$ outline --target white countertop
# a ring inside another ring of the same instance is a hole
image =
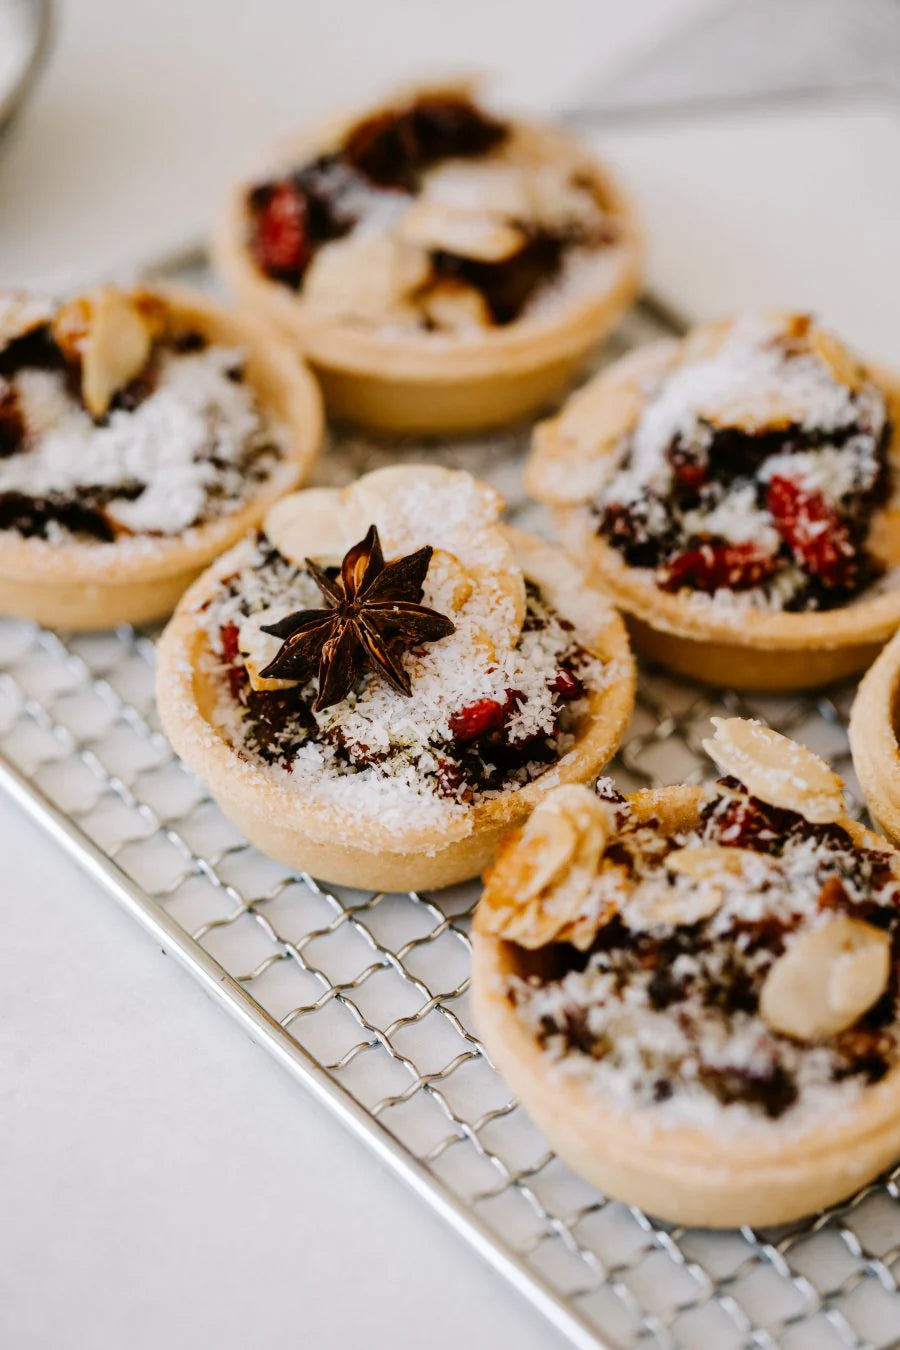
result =
[[[557,1339],[533,1312],[231,1024],[182,971],[5,801],[0,801],[4,888],[0,920],[0,1187],[6,1220],[0,1229],[0,1342],[16,1350],[275,1347],[280,1346],[549,1346]],[[416,71],[481,67],[498,72],[497,93],[521,104],[557,107],[584,81],[699,4],[673,0],[623,6],[612,0],[454,0],[452,6],[397,0],[319,5],[288,0],[157,0],[140,4],[80,0],[67,6],[55,56],[32,109],[0,156],[0,282],[51,281],[122,267],[193,236],[208,220],[229,173],[261,143],[335,102],[345,104]],[[860,102],[848,110],[730,117],[716,124],[620,130],[603,141],[646,207],[654,282],[684,307],[707,313],[758,301],[813,305],[862,345],[900,363],[900,329],[885,298],[900,282],[900,199],[898,123],[878,104]]]

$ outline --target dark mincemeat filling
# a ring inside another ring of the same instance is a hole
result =
[[[54,525],[75,537],[110,543],[122,533],[104,509],[113,501],[134,501],[142,495],[148,483],[134,480],[113,485],[80,484],[75,488],[38,497],[14,490],[0,491],[0,530],[12,530],[25,537],[46,538]],[[58,374],[73,401],[81,405],[79,370],[65,358],[52,337],[49,326],[42,326],[9,344],[0,354],[0,459],[27,453],[32,445],[15,386],[16,375],[25,370],[42,370]],[[134,411],[157,389],[160,350],[156,349],[144,371],[115,394],[106,416],[95,421],[103,426],[114,411]],[[238,466],[218,462],[213,450],[205,458],[219,468],[237,468],[248,483],[261,482],[270,472],[272,460],[281,454],[272,442],[250,445]],[[167,349],[183,355],[203,351],[209,343],[202,333],[188,329],[167,343]],[[229,376],[239,383],[244,377],[241,368],[236,366]],[[207,493],[211,501],[218,500],[215,490]]]
[[[349,233],[360,219],[360,202],[367,189],[416,195],[424,172],[448,158],[479,158],[500,146],[510,134],[507,125],[488,116],[465,97],[425,96],[406,108],[381,113],[358,124],[347,134],[339,151],[316,158],[281,179],[262,183],[250,190],[247,200],[251,221],[250,244],[257,266],[271,279],[297,290],[318,247]],[[567,249],[580,244],[599,245],[615,241],[611,224],[587,237],[576,228],[552,232],[515,221],[527,236],[524,246],[513,256],[498,262],[475,261],[440,249],[431,254],[433,279],[458,278],[481,292],[496,325],[514,322],[537,289],[558,274]]]
[[[785,948],[785,939],[802,921],[790,913],[751,921],[735,917],[729,933],[708,937],[706,923],[675,927],[662,934],[633,932],[617,917],[601,928],[590,951],[582,953],[565,943],[552,950],[552,966],[531,977],[546,986],[590,965],[613,973],[623,989],[636,974],[648,979],[647,996],[651,1007],[675,1017],[700,1054],[700,1083],[722,1103],[741,1102],[777,1119],[798,1099],[798,1089],[793,1072],[778,1060],[779,1037],[771,1032],[774,1054],[766,1073],[754,1075],[743,1066],[703,1064],[700,1033],[686,1000],[700,1000],[705,1014],[728,1018],[737,1013],[757,1014],[761,987],[768,969]],[[834,1055],[833,1080],[856,1078],[867,1084],[880,1081],[896,1061],[899,1043],[895,1025],[900,997],[900,891],[882,854],[856,846],[839,824],[814,825],[795,813],[772,807],[749,795],[735,779],[723,779],[723,794],[704,806],[699,831],[703,842],[744,848],[779,857],[789,840],[816,840],[819,858],[817,880],[821,885],[819,908],[850,914],[892,934],[892,976],[885,994],[855,1025],[827,1042]],[[601,1061],[611,1048],[590,1031],[587,1007],[568,1005],[557,1015],[544,1017],[539,1035],[543,1044],[561,1036],[570,1050]],[[628,827],[605,855],[631,871],[634,865],[633,848],[651,849],[658,864],[679,841],[660,839],[651,820],[630,843]],[[678,1082],[661,1073],[652,1084],[653,1100],[665,1101],[677,1092]],[[683,978],[672,972],[678,956],[690,956],[700,972]],[[846,882],[879,900],[852,901],[845,887]],[[729,949],[723,962],[723,944]]]
[[[523,699],[518,690],[507,689],[505,702],[484,699],[458,711],[451,720],[453,738],[442,745],[430,745],[439,766],[433,780],[437,794],[468,803],[479,792],[534,779],[559,757],[559,735],[572,729],[573,719],[568,705],[586,695],[581,675],[592,658],[574,639],[561,658],[552,685],[558,720],[552,733],[512,742],[506,732],[509,720]],[[313,683],[284,690],[252,690],[238,647],[238,625],[229,622],[220,629],[220,651],[231,693],[247,711],[244,726],[246,748],[268,763],[279,763],[289,771],[300,748],[311,740],[331,745],[340,764],[349,774],[387,761],[390,755],[370,753],[365,746],[346,744],[338,728],[326,731],[319,727],[311,710],[317,692]],[[574,626],[557,615],[535,585],[527,583],[527,607],[523,632],[543,629],[554,619],[567,632]],[[260,566],[293,575],[293,567],[273,548],[264,557]],[[237,594],[237,577],[224,582],[228,594]]]
[[[708,442],[701,447],[673,440],[665,452],[674,477],[671,492],[665,498],[648,489],[640,501],[621,504],[611,502],[599,509],[598,533],[619,552],[630,566],[655,569],[659,588],[672,592],[685,588],[711,593],[720,589],[742,590],[766,585],[787,568],[798,567],[803,580],[783,604],[784,610],[830,610],[847,604],[873,583],[883,570],[865,546],[874,513],[887,499],[891,485],[888,452],[892,431],[889,421],[879,435],[861,420],[836,432],[821,433],[793,426],[781,431],[753,434],[734,429],[710,430]],[[776,554],[767,553],[755,544],[733,543],[716,536],[690,534],[683,525],[683,513],[699,508],[711,508],[750,483],[754,486],[757,506],[768,511],[781,542]],[[835,501],[784,476],[761,482],[757,473],[770,456],[820,449],[830,445],[861,457],[859,486]]]

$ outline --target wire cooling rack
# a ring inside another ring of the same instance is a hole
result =
[[[123,628],[101,635],[63,638],[29,624],[4,620],[0,625],[0,784],[256,1037],[283,1065],[508,1278],[575,1346],[618,1350],[740,1350],[745,1346],[821,1350],[900,1346],[900,1168],[830,1212],[786,1229],[715,1234],[661,1224],[633,1208],[605,1199],[556,1159],[495,1074],[470,1026],[467,992],[470,915],[478,893],[474,884],[431,896],[371,894],[321,884],[264,859],[226,822],[201,785],[181,766],[160,731],[153,696],[154,636]],[[845,731],[852,690],[846,687],[814,698],[724,698],[644,670],[634,722],[613,771],[624,789],[707,777],[701,742],[711,714],[723,711],[759,716],[829,757],[855,790]],[[409,446],[335,434],[318,481],[338,483],[389,460],[427,456],[474,470],[502,489],[516,524],[540,528],[538,511],[524,499],[518,477],[527,429],[479,441]],[[609,344],[608,356],[673,328],[664,311],[644,303]]]

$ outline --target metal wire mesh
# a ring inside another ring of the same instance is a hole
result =
[[[432,896],[371,894],[320,884],[264,859],[225,821],[200,784],[181,766],[159,730],[153,698],[153,638],[130,630],[64,639],[24,623],[0,622],[0,780],[125,903],[159,934],[232,1010],[253,1020],[255,1032],[546,1312],[572,1341],[583,1346],[701,1350],[783,1346],[793,1350],[900,1345],[900,1169],[830,1212],[788,1229],[714,1234],[661,1224],[632,1208],[606,1200],[553,1156],[493,1070],[468,1023],[468,920],[478,892],[474,884]],[[725,698],[644,671],[636,716],[613,773],[625,789],[707,776],[701,742],[711,714],[723,709],[759,716],[828,756],[854,788],[845,732],[851,689],[811,698]],[[517,482],[526,432],[427,449],[444,463],[464,464],[502,488],[518,523],[539,525]],[[319,481],[342,481],[386,459],[421,456],[424,449],[337,436]],[[660,318],[639,310],[611,346],[614,351],[660,333]]]

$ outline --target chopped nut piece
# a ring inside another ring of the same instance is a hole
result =
[[[738,877],[746,871],[747,867],[765,860],[761,856],[746,849],[712,844],[689,846],[674,850],[665,857],[665,867],[676,874],[690,876],[700,882],[725,873]]]
[[[751,794],[773,806],[797,812],[813,823],[825,823],[837,820],[846,812],[842,780],[814,753],[758,722],[737,718],[714,718],[715,737],[703,741],[704,749],[723,772],[739,779]]]
[[[86,409],[95,417],[104,417],[115,394],[137,376],[147,364],[157,330],[156,314],[130,295],[108,287],[77,297],[62,306],[54,318],[52,328],[54,339],[66,358],[80,366],[82,398]]]
[[[493,323],[489,307],[483,295],[473,287],[456,278],[442,278],[431,285],[417,298],[426,317],[436,328],[454,332],[489,329]]]
[[[887,986],[890,966],[890,941],[886,933],[863,921],[847,916],[842,916],[801,935],[773,965],[764,982],[760,998],[760,1013],[772,1029],[797,1040],[809,1040],[834,1035],[852,1026],[881,996]]]
[[[503,261],[520,251],[527,240],[523,230],[483,211],[459,209],[423,198],[411,207],[400,221],[399,232],[403,239],[428,251],[442,250],[468,259],[492,263]]]
[[[380,319],[402,314],[411,294],[427,281],[430,271],[430,263],[426,251],[388,233],[362,232],[332,241],[317,251],[305,275],[303,293],[305,303],[335,317],[357,316],[363,319]]]
[[[551,792],[538,806],[524,828],[510,839],[487,875],[480,913],[484,930],[528,948],[539,948],[557,940],[577,941],[577,946],[588,947],[596,930],[613,915],[614,906],[599,904],[593,912],[589,907],[590,895],[612,827],[607,807],[586,787],[568,784]]]
[[[680,888],[660,880],[639,886],[622,913],[629,927],[636,931],[643,931],[662,926],[688,926],[698,923],[714,914],[723,903],[724,895],[722,889],[705,881],[692,889]]]

